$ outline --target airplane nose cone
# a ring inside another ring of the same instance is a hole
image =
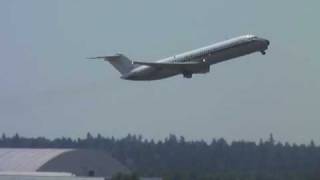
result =
[[[269,40],[265,39],[261,39],[262,42],[267,46],[269,46],[270,42]]]
[[[270,45],[270,41],[269,40],[265,40],[266,44],[269,45]]]

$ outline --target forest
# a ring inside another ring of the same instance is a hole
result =
[[[136,174],[140,176],[151,177],[162,177],[166,180],[233,180],[278,180],[282,179],[299,180],[320,180],[320,147],[316,145],[312,140],[307,144],[282,143],[275,140],[272,134],[266,139],[262,139],[258,142],[242,141],[237,141],[227,142],[224,138],[213,139],[209,142],[202,140],[187,140],[182,136],[178,136],[171,134],[166,138],[162,140],[157,140],[147,139],[140,135],[134,135],[130,134],[123,138],[105,137],[99,134],[94,135],[87,133],[86,137],[74,139],[65,137],[53,139],[49,139],[44,137],[30,138],[20,136],[19,134],[9,137],[3,134],[0,140],[0,147],[13,148],[78,148],[102,150],[107,152],[127,166]],[[119,177],[125,177],[119,175],[113,179],[125,179]]]

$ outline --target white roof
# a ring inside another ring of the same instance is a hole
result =
[[[5,172],[3,171],[20,172],[34,172],[38,170],[39,168],[52,159],[64,153],[74,150],[70,149],[18,149],[4,148],[0,148],[0,171]]]
[[[50,177],[50,176],[57,177],[67,177],[76,176],[71,173],[57,172],[13,172],[9,171],[11,172],[0,172],[0,176],[35,176]]]

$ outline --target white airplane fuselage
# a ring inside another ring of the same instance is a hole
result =
[[[193,74],[202,74],[210,72],[210,65],[214,64],[235,58],[257,52],[260,52],[264,55],[270,43],[268,40],[252,35],[245,35],[208,46],[190,51],[166,58],[153,62],[138,62],[130,60],[122,54],[118,54],[114,56],[110,56],[96,57],[91,59],[102,58],[109,62],[122,74],[121,78],[128,80],[156,80],[166,78],[180,74],[181,74],[186,78],[191,78]]]
[[[192,62],[196,62],[208,64],[208,66],[204,66],[203,68],[199,68],[199,72],[192,72],[189,74],[186,72],[177,71],[173,69],[159,68],[152,67],[145,65],[140,66],[132,70],[124,79],[133,80],[154,80],[166,78],[183,73],[185,77],[191,77],[192,74],[201,73],[205,73],[209,72],[209,66],[217,63],[235,58],[256,52],[261,52],[264,54],[269,45],[269,41],[265,39],[259,38],[255,36],[249,35],[245,35],[247,36],[242,36],[225,41],[201,48],[180,54],[163,59],[155,62],[163,63]]]

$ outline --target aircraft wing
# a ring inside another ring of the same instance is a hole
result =
[[[204,64],[203,63],[195,62],[178,62],[170,63],[154,62],[140,62],[134,61],[133,64],[144,65],[153,67],[158,68],[163,68],[178,69],[182,69],[195,67],[204,66]]]

